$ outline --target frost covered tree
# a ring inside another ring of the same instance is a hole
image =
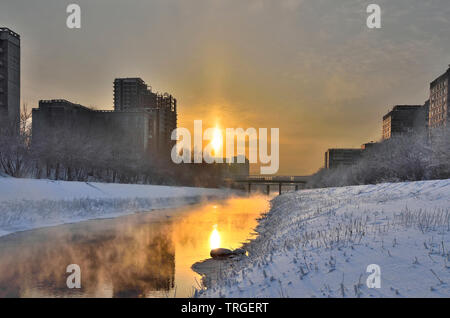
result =
[[[450,178],[450,130],[445,127],[441,129],[434,130],[431,136],[425,131],[417,133],[405,133],[382,142],[364,151],[360,160],[351,166],[343,166],[332,169],[322,169],[313,175],[309,181],[307,186],[311,188],[320,187],[329,187],[353,185],[372,184],[384,182],[414,181],[419,180]]]
[[[0,171],[5,173],[8,175],[16,177],[22,177],[27,175],[31,167],[31,160],[29,151],[31,134],[31,113],[26,104],[24,104],[21,111],[19,125],[19,133],[17,133],[17,126],[11,125],[0,127]]]

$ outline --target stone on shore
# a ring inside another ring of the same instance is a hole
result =
[[[230,250],[225,248],[217,248],[212,250],[211,249],[210,256],[213,258],[226,258],[231,256],[232,254],[233,256],[233,251]]]

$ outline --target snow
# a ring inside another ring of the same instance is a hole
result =
[[[397,183],[305,190],[283,194],[273,199],[270,212],[259,222],[257,238],[245,245],[250,255],[235,261],[223,263],[219,281],[213,282],[208,289],[200,291],[199,296],[206,297],[450,297],[450,180],[443,180]],[[368,288],[366,282],[370,274],[366,271],[369,264],[379,265],[381,288]]]
[[[75,222],[98,218],[108,218],[133,213],[166,208],[173,208],[188,204],[196,203],[203,200],[223,198],[233,193],[228,190],[186,187],[101,183],[56,181],[40,179],[22,179],[0,176],[0,236],[15,232],[29,229]]]

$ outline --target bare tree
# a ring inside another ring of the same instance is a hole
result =
[[[339,167],[334,169],[322,169],[312,176],[308,184],[309,187],[325,187],[368,184],[373,184],[383,182],[411,181],[444,178],[450,178],[450,130],[444,127],[443,129],[433,130],[433,135],[430,140],[428,132],[424,131],[417,133],[406,133],[382,142],[364,152],[362,158],[352,166]]]
[[[17,128],[13,123],[7,127],[4,127],[0,133],[0,169],[7,174],[16,177],[24,177],[30,169],[29,159],[30,161],[29,151],[31,132],[31,113],[28,109],[27,104],[23,104],[20,115],[19,128],[19,133],[17,133]]]

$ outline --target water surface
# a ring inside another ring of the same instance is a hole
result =
[[[259,216],[269,208],[268,196],[254,195],[249,197],[230,198],[226,200],[189,206],[177,209],[153,211],[111,219],[95,220],[17,233],[0,238],[0,297],[189,297],[200,284],[201,277],[191,269],[193,263],[209,258],[211,243],[217,244],[217,232],[220,239],[220,246],[231,249],[238,248],[246,241],[251,238]],[[66,268],[69,264],[78,264],[81,269],[81,289],[69,289],[66,284],[67,277]]]

